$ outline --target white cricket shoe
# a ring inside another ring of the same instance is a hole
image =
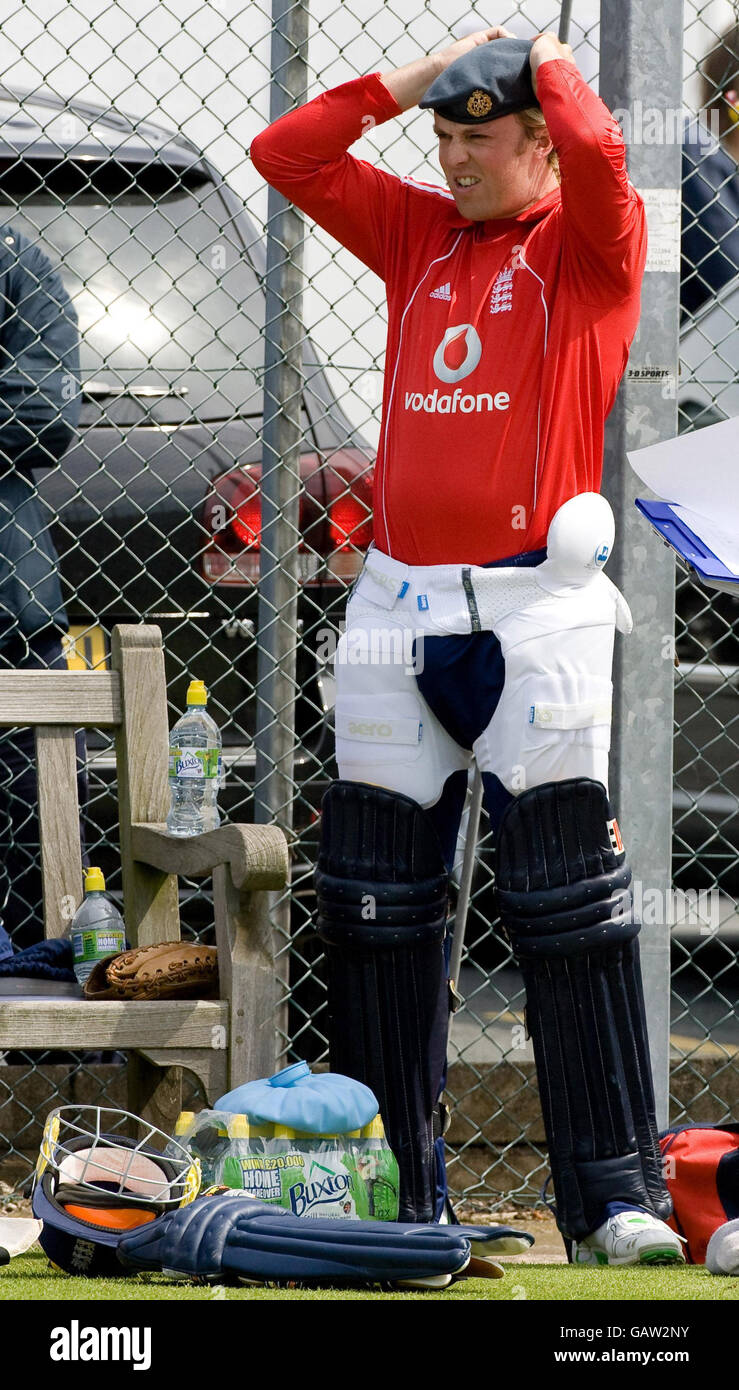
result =
[[[634,1210],[620,1213],[610,1218],[585,1239],[574,1246],[573,1264],[622,1266],[639,1265],[676,1264],[685,1263],[682,1246],[685,1242],[664,1222],[649,1213]]]

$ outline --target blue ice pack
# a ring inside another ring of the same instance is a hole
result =
[[[375,1095],[367,1086],[347,1076],[331,1073],[313,1075],[307,1063],[299,1062],[283,1069],[270,1078],[245,1083],[216,1100],[215,1110],[248,1115],[256,1121],[271,1122],[311,1134],[343,1134],[364,1128],[376,1117],[379,1107]]]

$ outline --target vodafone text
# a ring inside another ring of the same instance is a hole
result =
[[[463,394],[461,388],[456,388],[453,393],[442,393],[436,388],[425,396],[421,393],[405,392],[405,409],[418,412],[422,410],[427,413],[454,414],[458,409],[463,413],[498,410],[507,411],[510,405],[510,395],[503,390],[494,394],[486,392],[475,394]]]

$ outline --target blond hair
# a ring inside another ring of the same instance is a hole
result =
[[[520,125],[528,138],[534,140],[543,132],[548,133],[544,114],[539,106],[522,110],[515,113]],[[558,157],[556,151],[553,147],[548,156],[548,162],[556,176],[560,182],[560,173]]]

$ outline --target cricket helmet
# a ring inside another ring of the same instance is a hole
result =
[[[95,1106],[59,1106],[47,1116],[36,1169],[32,1199],[33,1214],[44,1223],[38,1240],[51,1262],[65,1272],[92,1276],[124,1274],[117,1258],[117,1247],[125,1233],[193,1200],[200,1188],[200,1164],[183,1145],[132,1113]]]

